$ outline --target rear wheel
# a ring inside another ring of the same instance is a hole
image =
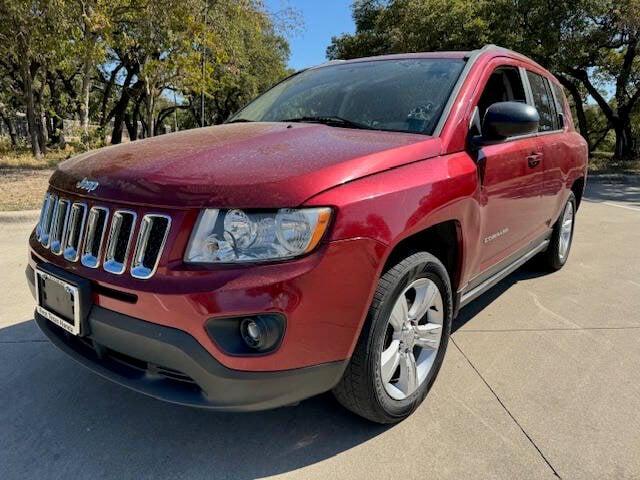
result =
[[[576,203],[576,199],[573,193],[571,192],[564,209],[554,226],[549,246],[545,252],[541,255],[541,259],[543,267],[550,271],[556,271],[562,268],[567,261],[571,248],[575,223]]]
[[[352,411],[370,420],[381,423],[395,423],[407,417],[421,404],[431,386],[443,361],[450,330],[452,315],[452,295],[450,282],[446,269],[437,258],[426,252],[419,252],[407,257],[388,270],[380,279],[368,317],[351,360],[340,383],[334,390],[334,394],[341,404]]]

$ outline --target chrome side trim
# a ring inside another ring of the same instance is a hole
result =
[[[120,275],[125,271],[130,249],[132,237],[135,229],[137,216],[135,212],[126,210],[116,210],[113,215],[105,252],[105,257],[103,267],[107,272]],[[124,255],[121,263],[115,258],[117,251],[118,244],[121,239],[121,230],[126,216],[131,216],[131,227],[125,240],[126,244]]]
[[[84,234],[85,223],[87,215],[87,206],[85,203],[75,202],[71,207],[65,241],[63,245],[63,255],[65,259],[72,262],[76,262],[78,260]]]
[[[141,221],[140,229],[137,240],[131,267],[131,275],[136,278],[143,279],[147,279],[154,275],[157,268],[167,239],[171,224],[171,217],[159,214],[145,214]],[[151,235],[154,224],[157,219],[164,219],[167,223],[164,230],[161,242],[152,265],[144,265],[144,261],[148,248],[148,242]]]
[[[462,294],[460,301],[460,308],[461,308],[497,284],[501,280],[513,272],[533,257],[547,248],[550,242],[550,239],[545,239],[539,244],[495,274],[476,287],[467,292]]]
[[[87,222],[87,229],[82,250],[81,261],[82,265],[91,268],[96,268],[99,266],[105,234],[107,229],[109,214],[109,210],[102,207],[95,207],[95,206],[90,209]],[[97,251],[93,252],[92,247],[95,241],[95,235],[98,234],[100,238],[98,245]],[[98,223],[102,211],[104,214],[104,219],[101,226]],[[95,230],[100,228],[99,233]]]

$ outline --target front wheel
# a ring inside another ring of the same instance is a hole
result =
[[[405,258],[388,270],[380,279],[368,317],[344,376],[333,392],[342,405],[355,413],[375,422],[388,424],[398,422],[410,415],[422,402],[436,377],[443,360],[450,332],[453,311],[451,285],[446,269],[437,258],[426,252],[419,252]]]

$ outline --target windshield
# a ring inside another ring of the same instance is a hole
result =
[[[460,59],[422,59],[382,60],[340,64],[306,70],[287,79],[263,94],[231,118],[228,122],[255,121],[271,122],[292,121],[325,123],[333,126],[431,134],[435,127],[456,81],[464,65],[464,61]]]

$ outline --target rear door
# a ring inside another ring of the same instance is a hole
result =
[[[481,228],[479,259],[477,282],[482,281],[484,274],[491,275],[493,269],[509,262],[512,256],[518,254],[545,231],[544,220],[539,208],[543,182],[542,156],[536,136],[531,135],[510,138],[497,144],[484,146],[478,153],[478,171],[480,178]],[[515,64],[504,63],[492,66],[476,102],[477,118],[481,119],[489,105],[502,101],[512,101],[527,102],[526,85],[524,81],[524,71]]]
[[[541,74],[528,70],[526,72],[533,104],[537,109],[540,116],[539,132],[537,137],[538,149],[541,153],[541,166],[544,173],[544,180],[541,191],[541,197],[539,207],[543,213],[545,221],[548,226],[554,221],[559,207],[560,194],[563,187],[562,162],[569,155],[563,142],[563,135],[564,131],[562,121],[551,85],[548,79]]]

